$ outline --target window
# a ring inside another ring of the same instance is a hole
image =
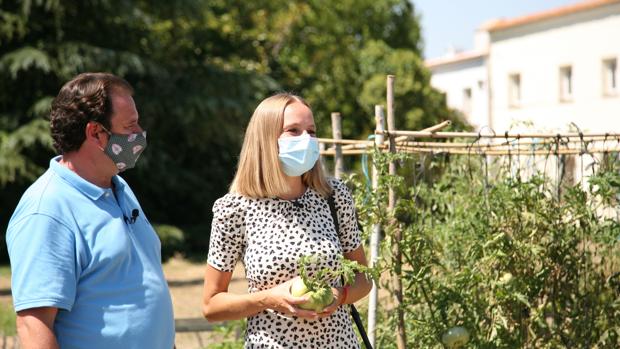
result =
[[[572,70],[572,66],[565,66],[560,68],[560,101],[571,101],[573,97],[573,91]]]
[[[520,74],[509,74],[509,106],[516,107],[520,106],[521,102],[521,81]]]
[[[462,110],[464,114],[469,115],[471,114],[472,100],[472,89],[470,88],[464,88],[463,91]]]
[[[617,58],[603,60],[603,94],[607,96],[612,96],[617,94],[619,89],[618,86],[618,75]]]

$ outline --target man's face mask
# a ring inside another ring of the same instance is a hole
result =
[[[113,133],[108,130],[102,125],[103,130],[109,135],[107,146],[103,151],[115,164],[120,172],[134,167],[141,154],[147,146],[146,135],[146,131],[129,134],[121,134]]]
[[[286,175],[291,176],[300,176],[313,168],[319,157],[319,147],[317,139],[305,132],[299,136],[279,138],[278,140],[279,150],[279,160]]]

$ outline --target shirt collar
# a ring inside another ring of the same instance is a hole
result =
[[[68,168],[59,163],[62,157],[60,154],[50,160],[50,169],[72,186],[77,189],[85,195],[93,200],[97,200],[108,191],[111,190],[100,187],[86,180]],[[113,180],[114,185],[120,185],[119,181],[114,175]]]

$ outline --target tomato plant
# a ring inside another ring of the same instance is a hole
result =
[[[465,348],[616,348],[620,347],[620,264],[620,231],[618,199],[620,190],[620,173],[617,162],[611,155],[599,162],[595,174],[585,183],[573,184],[550,178],[543,171],[525,176],[513,168],[506,168],[504,159],[488,159],[476,155],[460,157],[374,153],[373,160],[380,172],[379,187],[373,192],[366,190],[367,185],[354,175],[350,180],[353,184],[359,215],[368,234],[373,224],[382,224],[383,234],[379,267],[385,277],[379,286],[393,293],[391,278],[403,279],[403,298],[408,348],[447,348],[443,339],[452,328],[462,328],[469,337]],[[377,347],[394,348],[394,302],[380,302]],[[395,266],[389,255],[395,245],[402,251],[404,266]],[[394,211],[387,210],[387,192],[391,187],[398,195]],[[393,177],[387,174],[387,163],[392,160],[399,162],[399,173]],[[393,240],[395,230],[402,232],[402,241]]]

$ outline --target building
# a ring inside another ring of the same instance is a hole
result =
[[[528,123],[533,124],[533,128],[544,130],[567,130],[572,122],[588,132],[620,132],[620,76],[618,69],[620,50],[620,0],[591,0],[551,10],[511,19],[494,20],[482,25],[476,34],[473,51],[456,53],[440,58],[427,60],[426,64],[432,73],[431,85],[445,92],[449,106],[461,110],[472,124],[479,128],[489,126],[498,132],[525,128]]]

